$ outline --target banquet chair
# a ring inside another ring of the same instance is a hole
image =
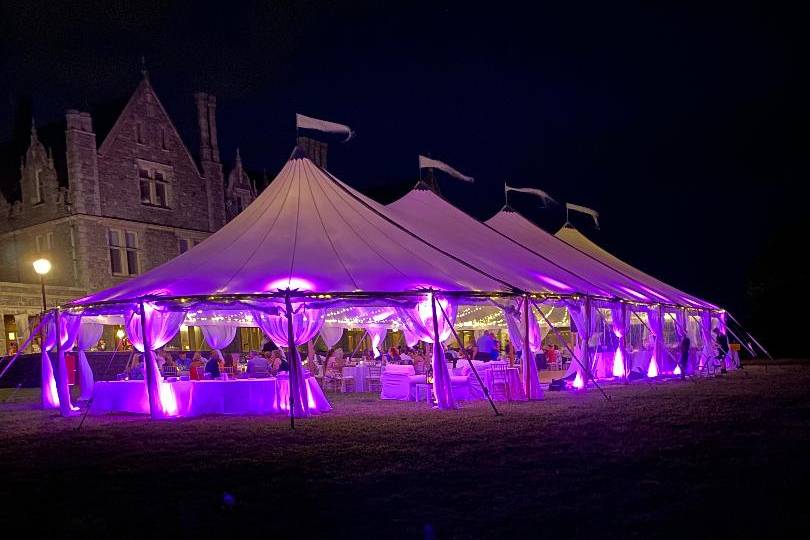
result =
[[[163,370],[163,374],[164,378],[173,377],[177,377],[179,373],[179,370],[177,366],[164,366]]]
[[[235,371],[234,367],[230,366],[226,366],[221,369],[221,372],[227,374],[229,378],[233,378],[235,375]]]
[[[381,392],[381,376],[382,370],[381,366],[370,366],[368,369],[368,375],[366,376],[367,390],[371,392]]]
[[[503,399],[507,401],[511,400],[511,395],[508,376],[507,366],[506,362],[490,362],[491,391],[493,398],[497,399],[498,397],[503,396]]]
[[[341,374],[339,377],[340,381],[340,391],[344,393],[348,392],[350,387],[353,392],[355,389],[355,381],[354,376],[350,375]]]

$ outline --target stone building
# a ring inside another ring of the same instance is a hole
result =
[[[39,280],[31,264],[36,258],[47,257],[54,265],[47,277],[49,307],[96,290],[109,287],[163,263],[199,243],[254,200],[257,190],[243,167],[238,152],[226,186],[218,142],[215,97],[202,92],[195,95],[199,133],[198,151],[193,155],[185,145],[145,74],[127,103],[113,115],[95,118],[89,111],[67,110],[64,121],[39,130],[32,126],[28,148],[20,159],[18,199],[10,200],[0,194],[0,354],[5,354],[11,341],[19,342],[27,334],[26,319],[41,312]]]

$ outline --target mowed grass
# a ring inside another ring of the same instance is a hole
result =
[[[798,537],[809,532],[807,505],[810,500],[810,365],[757,366],[718,379],[609,387],[609,403],[598,393],[547,393],[543,402],[500,405],[504,416],[495,417],[485,402],[469,403],[454,413],[431,410],[423,403],[382,402],[371,394],[331,395],[335,412],[297,423],[294,433],[284,417],[213,417],[160,421],[131,416],[89,417],[79,432],[79,418],[64,419],[37,408],[38,392],[0,390],[0,521],[6,534],[115,537],[229,538],[243,533],[268,538],[518,538]]]

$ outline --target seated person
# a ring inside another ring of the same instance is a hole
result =
[[[212,354],[209,360],[205,365],[205,373],[211,375],[211,378],[216,379],[220,378],[221,374],[220,365],[220,360],[216,354]]]
[[[390,347],[388,354],[390,363],[399,364],[407,364],[408,362],[401,357],[397,348],[395,347]],[[412,364],[412,361],[409,362]]]
[[[224,359],[223,366],[225,368],[229,368],[229,373],[234,374],[238,373],[238,365],[234,361],[233,356],[229,355]]]
[[[167,367],[170,370],[174,369],[177,369],[177,366],[173,358],[169,353],[165,353],[164,356],[164,363],[161,371],[167,371]]]
[[[134,356],[132,363],[129,369],[129,376],[130,380],[144,380],[144,371],[143,364],[141,361],[141,355],[138,354]]]
[[[189,361],[187,357],[187,352],[180,352],[176,361],[176,364],[180,370],[187,370],[189,366]]]
[[[268,359],[254,351],[251,351],[247,364],[247,373],[249,376],[258,373],[264,374],[269,373]]]
[[[280,357],[280,361],[276,370],[277,373],[282,372],[289,372],[289,364],[286,358],[279,355]]]
[[[204,359],[199,352],[195,352],[191,362],[189,365],[190,377],[191,380],[199,380],[200,378],[197,368],[202,368],[206,365]]]

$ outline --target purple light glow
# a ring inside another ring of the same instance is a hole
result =
[[[673,374],[677,376],[681,375],[681,369],[679,365],[676,365],[675,370],[674,368]]]
[[[575,379],[573,383],[573,387],[577,390],[584,388],[584,381],[580,372],[578,371],[577,371]]]
[[[295,277],[291,277],[287,278],[282,278],[272,281],[266,288],[267,291],[273,292],[277,290],[296,289],[303,291],[315,291],[316,289],[313,283],[306,279]]]
[[[537,274],[538,279],[555,288],[568,291],[568,290],[572,290],[572,287],[560,281],[550,277],[541,274]]]
[[[650,363],[647,372],[647,377],[650,378],[656,378],[659,374],[656,360],[654,356],[650,359]]]
[[[623,354],[619,345],[616,350],[614,354],[613,364],[612,369],[612,373],[614,377],[622,377],[625,375]]]
[[[658,293],[655,291],[645,286],[641,285],[640,286],[641,288],[648,293],[666,302],[671,302],[671,300],[667,297]]]
[[[619,286],[620,289],[624,291],[641,300],[648,301],[649,301],[649,298],[641,293],[632,289],[628,287],[623,286]]]

